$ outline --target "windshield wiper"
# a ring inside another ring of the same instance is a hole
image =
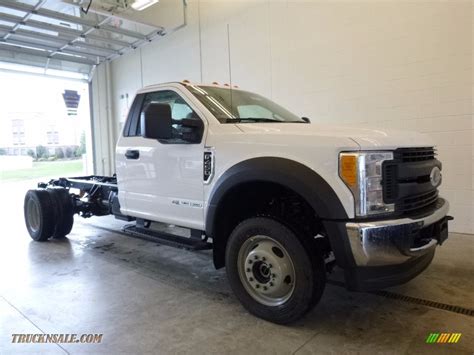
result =
[[[259,118],[249,117],[245,117],[243,118],[228,118],[226,119],[226,123],[237,123],[249,121],[258,122],[267,122],[286,123],[306,123],[302,121],[284,121],[268,118]]]

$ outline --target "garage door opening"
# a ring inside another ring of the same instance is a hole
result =
[[[50,77],[10,71],[0,71],[0,183],[18,185],[24,183],[28,185],[54,177],[92,174],[93,169],[90,121],[89,90],[87,81],[67,78]]]

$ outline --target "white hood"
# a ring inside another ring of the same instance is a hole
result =
[[[349,138],[356,142],[362,150],[366,149],[370,150],[379,149],[395,149],[401,147],[418,147],[433,146],[434,142],[427,136],[423,134],[411,131],[407,131],[387,129],[377,129],[359,128],[348,126],[342,126],[326,124],[319,124],[313,123],[309,124],[301,123],[241,123],[235,125],[245,133],[260,134],[266,134],[302,136],[329,137],[338,137]]]

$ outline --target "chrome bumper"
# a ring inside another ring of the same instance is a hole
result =
[[[400,264],[405,262],[411,258],[422,256],[433,251],[436,247],[438,243],[438,238],[434,235],[429,238],[424,238],[425,244],[414,247],[408,244],[414,233],[418,233],[421,229],[445,220],[449,209],[449,204],[446,200],[439,198],[437,208],[432,214],[422,218],[416,219],[407,218],[360,223],[346,222],[347,234],[354,259],[357,266],[376,266]]]

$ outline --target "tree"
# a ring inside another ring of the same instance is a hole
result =
[[[65,148],[65,156],[66,158],[70,158],[74,156],[74,148],[69,146]]]
[[[29,156],[33,158],[34,159],[36,158],[36,154],[35,153],[32,149],[28,149],[27,154]]]
[[[58,147],[58,148],[55,149],[55,155],[57,159],[63,159],[65,156],[63,149]]]
[[[80,141],[80,146],[76,148],[74,154],[76,157],[80,157],[81,155],[86,153],[86,138],[84,130],[81,134]]]
[[[81,154],[85,154],[86,152],[86,136],[84,130],[81,134],[80,143],[80,150]]]
[[[48,158],[49,154],[48,150],[43,146],[42,145],[38,145],[36,148],[36,154],[37,158]]]

